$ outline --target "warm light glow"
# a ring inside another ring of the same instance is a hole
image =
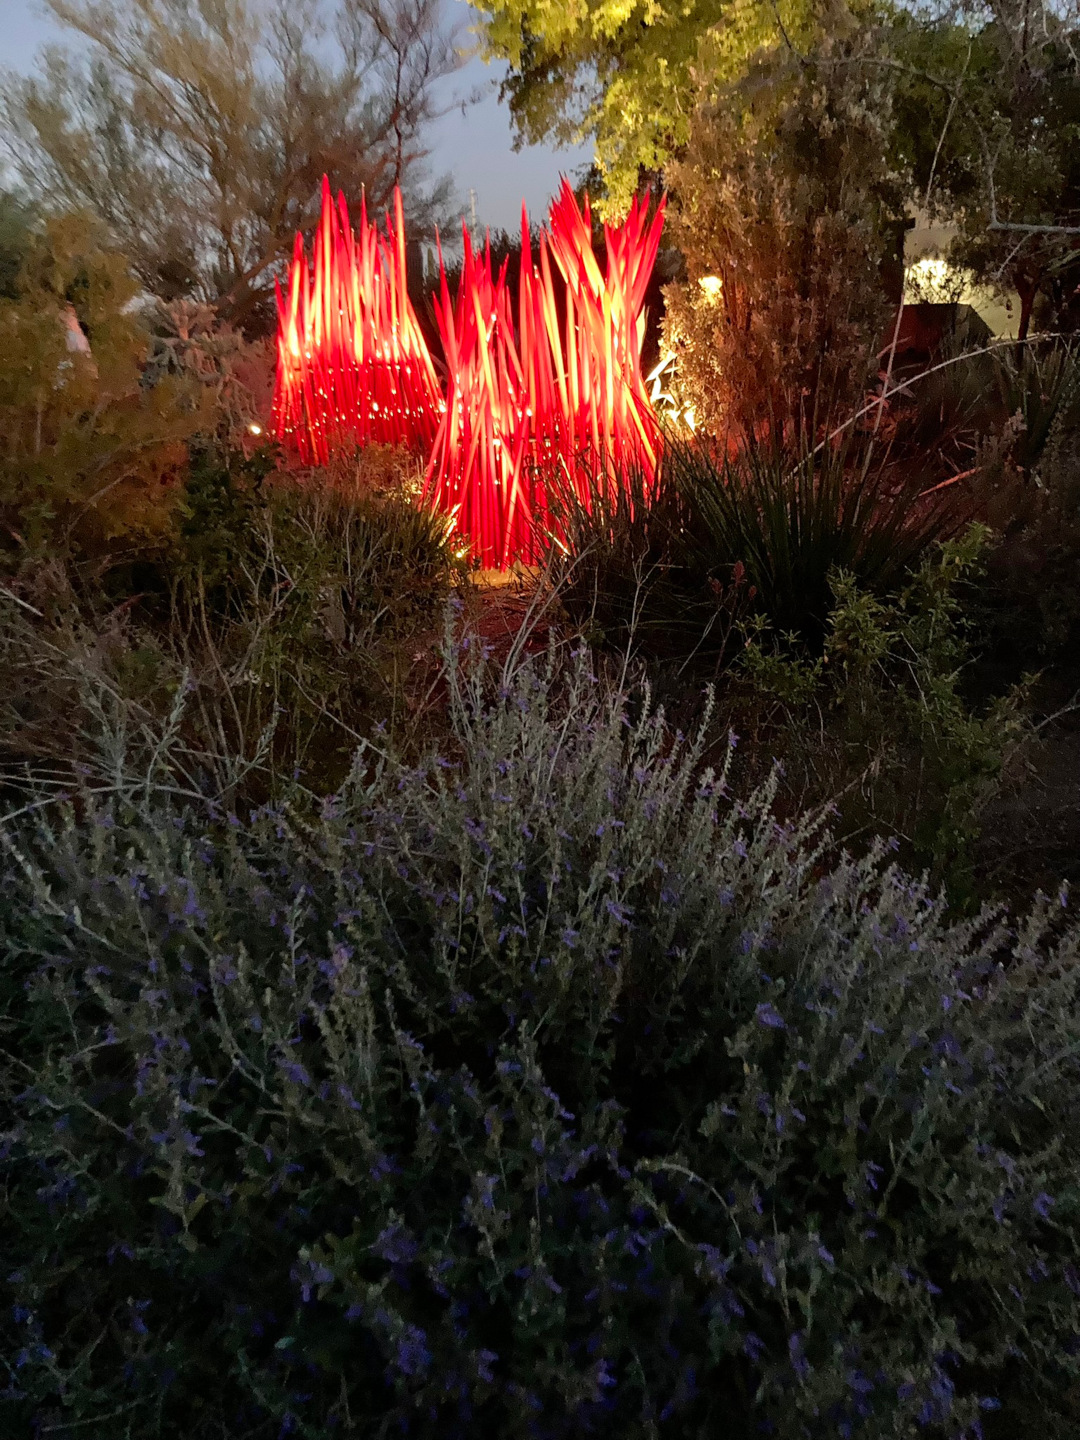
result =
[[[708,300],[715,300],[719,298],[723,288],[723,282],[721,277],[713,275],[707,275],[699,278],[698,284]]]
[[[427,453],[437,428],[440,388],[431,357],[407,293],[404,227],[400,191],[394,190],[394,217],[387,216],[385,237],[369,219],[362,199],[359,228],[354,234],[343,193],[335,203],[324,175],[321,214],[314,240],[313,266],[309,269],[302,236],[296,235],[287,302],[278,287],[278,360],[274,400],[274,427],[277,437],[295,447],[306,464],[326,464],[332,455],[371,442],[401,444]]]
[[[921,257],[908,266],[905,278],[905,303],[952,303],[959,299],[965,288],[965,273],[940,255],[930,254]]]
[[[910,273],[913,279],[920,282],[937,286],[947,283],[950,277],[951,269],[947,261],[940,257],[932,256],[926,256],[914,263],[910,268]]]
[[[604,225],[606,260],[603,271],[592,249],[592,221],[587,199],[582,210],[565,180],[533,255],[525,210],[516,316],[505,265],[495,275],[488,246],[476,253],[465,227],[462,273],[455,301],[450,296],[440,247],[440,292],[434,304],[447,378],[445,399],[407,294],[400,194],[384,240],[362,208],[358,234],[350,229],[343,195],[335,206],[324,179],[322,216],[315,236],[313,274],[298,235],[286,303],[279,290],[278,368],[274,407],[276,434],[294,445],[308,463],[325,463],[334,449],[378,439],[429,450],[424,497],[440,509],[483,566],[503,568],[538,558],[542,533],[555,530],[544,479],[556,473],[587,506],[596,484],[610,484],[629,469],[655,475],[660,449],[659,422],[640,370],[645,296],[659,244],[664,203],[649,222],[646,206],[636,200],[622,226]],[[565,284],[565,297],[555,290],[556,269]]]
[[[248,428],[250,433],[254,436],[258,436],[263,433],[262,426],[256,423],[251,423]]]

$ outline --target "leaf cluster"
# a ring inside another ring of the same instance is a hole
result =
[[[751,630],[739,664],[757,696],[776,696],[783,713],[773,742],[785,757],[791,783],[821,794],[847,786],[843,803],[845,832],[886,829],[903,837],[907,856],[948,887],[953,903],[968,904],[977,890],[972,873],[986,805],[995,797],[1003,768],[1031,731],[1023,710],[1028,680],[989,697],[976,693],[971,674],[978,652],[974,628],[979,583],[985,568],[991,532],[976,524],[958,538],[931,549],[898,593],[883,599],[860,587],[851,574],[838,569],[829,574],[831,594],[821,653],[810,657],[791,634],[785,637],[763,625]]]
[[[273,325],[273,279],[298,230],[313,223],[324,172],[358,204],[363,193],[376,214],[399,182],[406,186],[415,219],[429,219],[445,195],[424,186],[425,130],[439,112],[434,88],[459,62],[434,0],[341,0],[325,12],[312,0],[264,5],[238,0],[195,6],[173,0],[50,0],[50,12],[85,47],[86,58],[57,48],[44,52],[36,75],[7,77],[2,100],[6,146],[24,183],[47,204],[90,209],[108,226],[148,290],[167,302],[184,297],[217,304],[222,317],[256,334]]]
[[[51,219],[30,237],[14,298],[0,298],[0,542],[8,556],[34,554],[44,543],[62,552],[73,547],[93,556],[123,537],[159,535],[167,528],[170,505],[186,458],[186,440],[200,428],[211,427],[209,397],[175,377],[149,388],[142,381],[148,336],[133,305],[138,289],[125,258],[112,248],[98,226],[83,213]],[[89,350],[71,349],[65,323],[81,329]]]
[[[571,7],[538,0],[477,0],[475,7],[484,16],[484,39],[489,57],[509,61],[510,71],[501,88],[522,141],[594,139],[596,163],[605,180],[604,208],[622,214],[637,189],[642,172],[655,176],[687,141],[694,98],[703,76],[707,83],[737,79],[750,56],[780,44],[785,35],[797,45],[807,44],[827,22],[820,6],[803,0],[727,5],[714,0],[691,0],[687,3],[647,0],[629,5],[598,0]]]

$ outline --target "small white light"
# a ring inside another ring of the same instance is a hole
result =
[[[248,426],[250,434],[257,436],[262,434],[262,427],[256,423],[252,423]]]

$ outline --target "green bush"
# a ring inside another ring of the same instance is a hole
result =
[[[755,609],[780,633],[793,633],[819,650],[832,600],[830,575],[842,570],[876,595],[898,591],[930,544],[955,529],[963,509],[952,493],[925,500],[874,465],[873,446],[861,452],[855,444],[747,447],[729,458],[714,460],[705,447],[668,438],[662,473],[654,487],[631,475],[616,492],[598,490],[588,507],[566,496],[566,554],[555,556],[555,570],[570,617],[600,638],[683,659],[690,655],[730,657],[740,621]]]
[[[108,711],[130,736],[151,732],[172,713],[182,692],[188,697],[175,719],[203,788],[228,756],[244,757],[250,794],[264,799],[281,779],[299,776],[318,789],[332,788],[347,773],[356,741],[378,723],[400,737],[423,720],[422,692],[432,679],[442,604],[460,568],[447,541],[444,521],[395,494],[347,495],[315,483],[295,484],[272,472],[272,451],[252,455],[196,449],[174,506],[172,534],[127,565],[115,564],[100,583],[76,585],[57,565],[24,569],[0,602],[0,667],[8,680],[0,701],[0,756],[8,770],[29,762],[37,774],[49,766],[65,784],[72,762],[89,762],[98,751],[99,714]]]
[[[922,502],[909,486],[897,485],[875,465],[872,445],[862,455],[854,445],[829,443],[792,452],[787,447],[749,449],[717,466],[699,447],[672,447],[669,463],[695,517],[690,535],[712,554],[742,561],[770,623],[780,631],[797,633],[814,643],[820,642],[830,602],[830,574],[841,569],[860,585],[880,595],[897,591],[915,568],[928,546],[957,527],[957,514],[950,498]]]
[[[8,569],[30,556],[63,553],[96,560],[121,544],[160,540],[171,524],[171,508],[185,467],[187,439],[213,424],[209,393],[174,375],[151,387],[144,385],[142,368],[150,336],[130,307],[139,292],[125,259],[110,248],[87,217],[71,215],[52,219],[28,241],[15,297],[0,295],[0,562]],[[90,354],[68,351],[64,316],[70,306],[90,343]]]
[[[673,735],[643,697],[613,694],[595,680],[584,652],[563,668],[553,655],[493,674],[466,637],[447,653],[451,741],[417,766],[361,751],[348,783],[314,812],[301,798],[239,816],[170,800],[168,746],[160,745],[145,774],[114,767],[110,791],[23,813],[3,826],[4,1252],[12,1303],[0,1320],[8,1432],[74,1429],[89,1440],[406,1434],[416,1436],[778,1436],[1071,1437],[1080,1420],[1078,937],[1063,893],[1016,920],[998,912],[951,924],[941,903],[874,852],[862,861],[835,855],[817,822],[777,823],[767,789],[741,804],[702,762],[709,733]]]
[[[197,458],[186,493],[179,547],[169,561],[177,578],[171,629],[185,634],[184,648],[216,672],[226,743],[250,753],[272,732],[269,758],[278,774],[301,769],[311,784],[330,789],[346,774],[364,714],[397,727],[411,672],[437,638],[441,606],[454,580],[465,573],[450,544],[444,518],[396,493],[349,495],[312,481],[266,483],[266,457],[235,458]]]
[[[881,275],[896,266],[905,200],[904,181],[889,161],[890,75],[887,67],[865,64],[865,38],[848,32],[842,20],[822,45],[802,56],[781,45],[764,50],[741,82],[710,86],[706,65],[684,152],[664,169],[672,193],[671,232],[686,260],[686,279],[665,287],[664,348],[677,356],[675,382],[682,404],[692,406],[698,430],[721,441],[817,435],[833,418],[857,410],[875,379],[890,307]]]
[[[832,597],[821,654],[811,656],[790,637],[779,637],[762,624],[750,633],[739,663],[755,701],[775,697],[781,717],[772,716],[772,742],[785,759],[790,787],[816,798],[843,793],[844,832],[893,833],[903,838],[908,863],[929,869],[935,883],[947,883],[952,900],[970,902],[974,893],[973,856],[985,805],[994,796],[1004,763],[1032,732],[1024,713],[1024,682],[995,695],[980,694],[974,682],[976,594],[991,537],[985,527],[973,526],[963,537],[932,549],[899,593],[884,601],[859,586],[848,572],[834,571],[829,578]]]

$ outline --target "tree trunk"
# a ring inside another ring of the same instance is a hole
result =
[[[1038,283],[1025,280],[1017,282],[1017,289],[1020,300],[1020,315],[1017,340],[1021,346],[1027,339],[1034,302],[1038,292]]]

